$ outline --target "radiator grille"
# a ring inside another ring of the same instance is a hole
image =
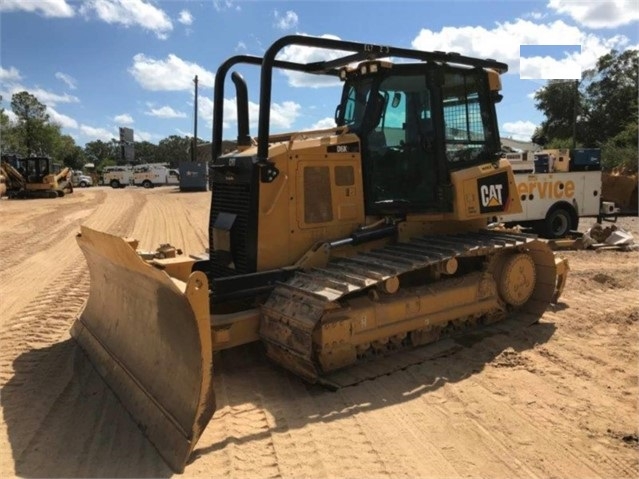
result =
[[[255,268],[253,261],[255,254],[250,251],[252,247],[250,239],[252,239],[250,215],[252,208],[251,188],[249,184],[214,183],[213,188],[213,196],[209,236],[210,240],[211,270],[213,277],[221,277],[244,273],[253,272]],[[215,251],[213,240],[212,227],[220,211],[237,215],[230,234],[231,242],[231,252],[235,269],[226,266],[227,261],[220,262]]]

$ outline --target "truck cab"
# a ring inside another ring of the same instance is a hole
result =
[[[82,188],[86,187],[93,186],[93,180],[90,176],[86,175],[80,170],[73,170],[71,178],[72,183],[74,187],[82,187]]]

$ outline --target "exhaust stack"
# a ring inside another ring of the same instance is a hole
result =
[[[248,96],[246,83],[242,76],[238,72],[233,72],[231,77],[236,89],[237,112],[238,120],[238,132],[237,143],[239,151],[243,150],[252,145],[252,141],[249,132],[248,101]]]

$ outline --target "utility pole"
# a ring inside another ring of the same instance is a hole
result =
[[[195,88],[194,101],[194,132],[192,150],[191,159],[194,163],[197,159],[197,140],[198,106],[198,76],[196,75],[194,79]]]

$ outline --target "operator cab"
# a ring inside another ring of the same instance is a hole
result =
[[[499,156],[500,146],[494,104],[501,98],[497,93],[499,87],[497,73],[483,68],[456,67],[431,63],[409,64],[393,64],[383,61],[360,63],[356,68],[346,67],[340,71],[340,78],[345,81],[341,102],[336,111],[335,119],[338,126],[346,126],[360,137],[366,197],[366,213],[372,215],[395,213],[445,212],[452,211],[452,199],[449,188],[449,172],[496,160]],[[497,79],[497,83],[492,81],[491,74]]]

